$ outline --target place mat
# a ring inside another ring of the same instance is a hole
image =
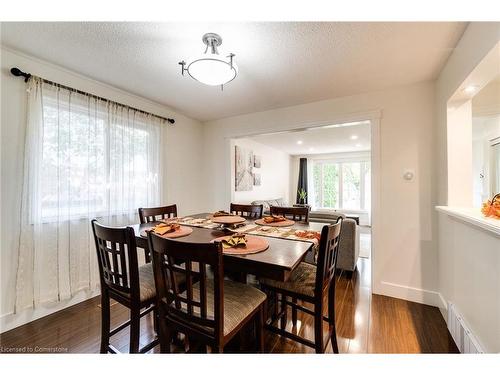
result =
[[[264,226],[280,227],[284,227],[291,226],[295,224],[295,221],[291,220],[286,220],[277,222],[267,223],[263,220],[265,219],[259,219],[255,221],[256,224]]]
[[[242,223],[246,221],[246,219],[242,217],[234,215],[235,216],[222,216],[212,217],[211,220],[213,223],[224,224],[237,224]]]
[[[193,231],[193,229],[189,227],[183,226],[182,225],[179,229],[173,232],[167,233],[161,236],[161,237],[166,238],[177,238],[186,236],[190,235]],[[148,231],[144,230],[140,232],[141,237],[146,237],[147,239],[147,232]]]
[[[245,255],[258,253],[266,250],[270,247],[268,241],[260,237],[254,236],[246,236],[247,243],[245,247],[223,248],[223,253],[230,255]],[[231,235],[227,236],[219,237],[210,242],[217,242],[231,237]]]

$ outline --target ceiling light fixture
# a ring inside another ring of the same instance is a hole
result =
[[[475,85],[470,85],[466,87],[463,90],[465,93],[472,94],[476,92],[478,90],[479,86]]]
[[[222,90],[224,84],[226,84],[234,79],[238,72],[237,67],[233,60],[235,54],[231,53],[227,56],[228,60],[226,60],[220,57],[217,49],[222,43],[222,39],[218,34],[212,33],[203,34],[202,40],[206,47],[204,54],[199,57],[188,64],[184,60],[178,63],[182,68],[181,73],[187,72],[192,78],[207,85],[214,86],[220,85]]]
[[[300,145],[304,142],[301,140],[300,140],[296,142],[298,143],[296,144]]]
[[[352,140],[354,140],[358,139],[358,136],[357,135],[353,135],[349,138]]]

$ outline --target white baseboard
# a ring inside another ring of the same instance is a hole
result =
[[[438,307],[440,310],[444,308],[446,311],[446,304],[442,296],[438,292],[434,291],[417,288],[382,281],[373,287],[373,293],[406,300],[419,303]]]
[[[6,332],[15,328],[33,321],[61,310],[94,297],[100,294],[99,290],[93,292],[81,291],[76,294],[70,299],[46,306],[37,307],[36,309],[26,309],[15,313],[11,312],[0,316],[0,333]]]
[[[441,293],[438,293],[440,305],[438,307],[446,323],[448,320],[448,304]]]

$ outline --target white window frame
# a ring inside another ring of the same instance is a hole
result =
[[[331,210],[348,212],[353,213],[368,213],[371,207],[366,207],[365,197],[366,189],[364,175],[368,166],[370,166],[371,162],[369,158],[329,158],[327,159],[320,159],[312,160],[313,174],[312,178],[314,179],[314,168],[316,164],[321,165],[320,186],[320,192],[313,191],[314,197],[318,196],[320,202],[323,202],[323,169],[325,164],[337,164],[339,169],[338,176],[338,207],[318,207],[314,206],[314,209],[318,211],[331,211]],[[345,209],[343,206],[343,164],[351,164],[354,163],[360,163],[360,209]],[[314,189],[314,182],[311,187]]]

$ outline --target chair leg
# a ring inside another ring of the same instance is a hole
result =
[[[158,308],[156,308],[152,311],[153,317],[153,325],[154,331],[158,336],[159,328],[158,321],[158,317],[159,311],[158,313]]]
[[[151,261],[151,259],[149,249],[145,248],[144,251],[145,259],[145,263],[150,263]]]
[[[171,352],[170,346],[172,339],[172,333],[165,318],[164,319],[164,315],[160,315],[159,321],[160,337],[159,336],[160,344],[160,352],[163,353],[167,353],[167,354]]]
[[[101,293],[101,340],[100,353],[108,353],[109,342],[110,324],[110,300],[107,291],[103,290]]]
[[[140,326],[140,308],[131,308],[130,313],[130,346],[129,353],[138,353],[139,351]]]
[[[329,287],[328,296],[328,310],[329,326],[332,330],[331,339],[332,349],[334,353],[339,353],[336,330],[335,313],[335,284],[333,281]]]
[[[315,337],[315,347],[316,353],[322,353],[324,352],[323,343],[323,326],[322,319],[323,321],[322,312],[322,305],[318,303],[315,307],[314,325]]]
[[[278,316],[279,308],[278,303],[279,305],[278,295],[277,291],[272,291],[273,305],[273,314],[272,318],[273,320]]]
[[[222,345],[217,345],[212,348],[212,353],[218,353],[220,354],[224,352],[224,349]]]
[[[256,317],[256,333],[257,349],[259,353],[264,353],[264,314],[265,304],[263,304],[259,309],[259,310]]]
[[[280,321],[280,326],[282,330],[286,329],[287,321],[287,303],[286,305],[287,296],[283,294],[281,294],[281,299],[282,297],[281,303],[281,307],[282,315]]]
[[[292,306],[292,321],[294,328],[297,324],[297,308],[294,306]],[[292,302],[296,304],[297,304],[297,298],[292,298]]]

